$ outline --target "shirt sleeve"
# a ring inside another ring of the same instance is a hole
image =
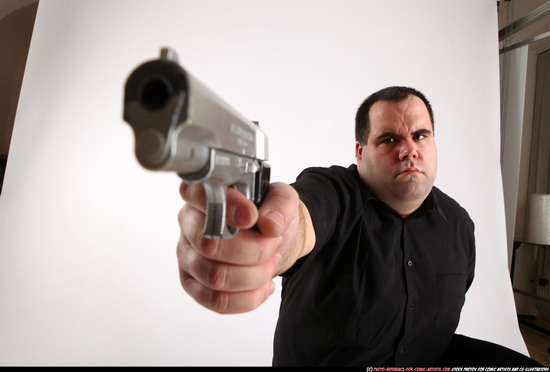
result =
[[[298,193],[301,200],[307,208],[311,217],[315,231],[316,237],[316,245],[322,245],[329,240],[334,230],[335,220],[331,217],[339,214],[338,192],[333,182],[326,172],[319,168],[308,168],[298,176],[297,181],[292,185]]]
[[[468,255],[469,253],[468,260],[468,274],[466,290],[467,292],[470,287],[474,279],[475,272],[476,254],[475,231],[475,227],[474,223],[470,218],[469,225],[471,230],[469,236]]]
[[[316,242],[314,251],[324,246],[332,239],[336,230],[340,230],[343,225],[349,224],[351,220],[358,218],[361,214],[363,199],[361,188],[352,167],[348,168],[333,166],[329,168],[309,168],[303,171],[292,185],[297,191],[302,201],[307,208],[311,216],[316,236]]]

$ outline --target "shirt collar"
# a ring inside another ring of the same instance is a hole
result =
[[[439,199],[439,193],[441,193],[441,192],[437,187],[433,186],[433,187],[428,197],[434,198],[433,199],[434,206],[437,212],[444,218],[447,223],[448,221],[441,207],[441,203]]]
[[[413,216],[419,213],[418,216],[421,216],[429,213],[434,210],[437,214],[438,213],[447,223],[448,221],[441,207],[441,204],[439,200],[438,195],[439,190],[433,185],[432,189],[418,210],[414,212],[411,216]]]

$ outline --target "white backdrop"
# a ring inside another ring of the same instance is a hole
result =
[[[354,161],[354,117],[356,108],[372,91],[395,84],[412,86],[424,92],[434,105],[439,156],[439,172],[436,184],[462,204],[475,221],[478,255],[476,277],[463,311],[459,332],[500,343],[526,353],[518,328],[507,268],[505,223],[499,160],[499,93],[496,1],[395,0],[391,1],[341,0],[40,0],[11,146],[0,209],[0,363],[4,365],[271,365],[272,337],[278,313],[280,287],[262,307],[248,314],[221,316],[196,305],[180,288],[174,251],[179,232],[176,217],[182,203],[178,193],[179,179],[172,173],[152,173],[141,168],[133,156],[133,132],[122,120],[123,85],[130,71],[142,61],[157,57],[161,45],[176,48],[182,64],[251,120],[259,120],[269,137],[273,181],[291,182],[307,165],[348,165]]]

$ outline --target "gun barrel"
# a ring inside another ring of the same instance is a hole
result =
[[[160,109],[165,106],[168,102],[171,95],[171,87],[167,81],[159,77],[154,77],[147,81],[144,85],[142,89],[141,94],[140,101],[143,106],[151,110],[156,110]]]
[[[124,119],[132,126],[135,136],[135,148],[136,156],[141,164],[147,169],[176,171],[184,178],[193,178],[204,173],[210,162],[209,158],[211,149],[220,149],[226,152],[263,161],[267,160],[267,138],[260,128],[230,106],[175,61],[169,58],[161,58],[141,64],[128,77],[125,88],[124,109]]]

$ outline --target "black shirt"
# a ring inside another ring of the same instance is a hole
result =
[[[275,333],[273,365],[342,365],[361,366],[392,365],[418,365],[427,366],[436,362],[448,346],[457,326],[467,290],[473,280],[475,259],[474,225],[465,210],[452,199],[434,187],[428,197],[416,212],[404,219],[390,207],[373,196],[359,177],[356,166],[305,169],[293,185],[311,214],[316,234],[316,245],[311,253],[297,261],[295,265],[283,275],[282,298],[279,317]]]

